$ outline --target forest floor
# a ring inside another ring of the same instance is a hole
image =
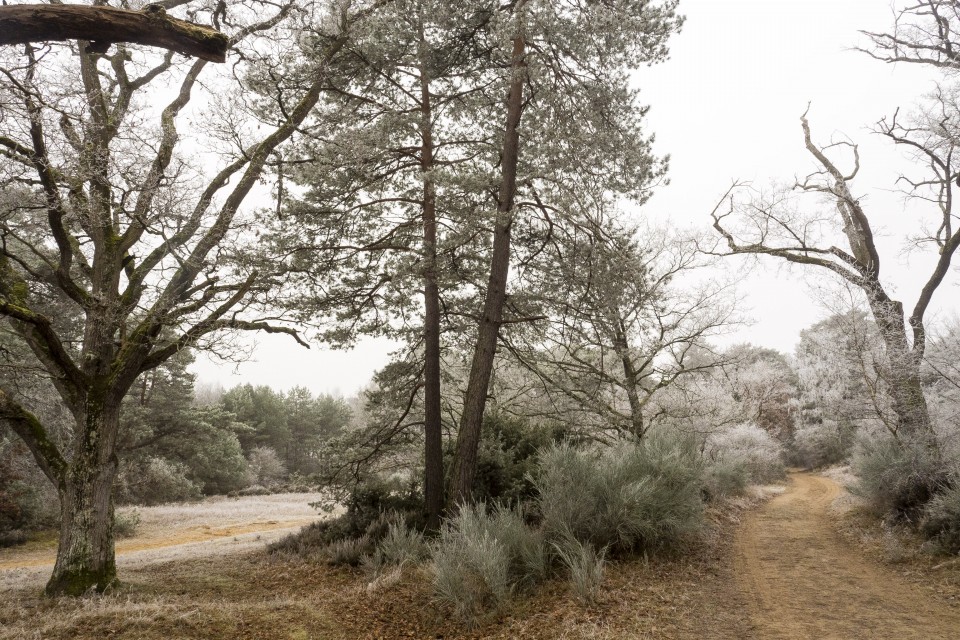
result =
[[[891,538],[854,506],[834,480],[811,474],[795,473],[786,488],[762,488],[710,512],[712,527],[700,545],[682,557],[610,563],[598,604],[586,609],[575,602],[565,581],[554,580],[467,629],[432,599],[427,575],[414,567],[371,586],[363,570],[332,568],[263,553],[263,540],[243,544],[189,543],[120,567],[123,585],[106,595],[81,599],[47,600],[38,595],[44,578],[41,572],[16,582],[2,579],[5,574],[29,569],[0,571],[0,636],[1,640],[123,638],[143,640],[216,639],[265,639],[444,638],[617,639],[640,638],[704,639],[889,638],[954,638],[960,628],[960,567],[915,551],[914,541]],[[281,517],[257,518],[252,521],[282,523]]]

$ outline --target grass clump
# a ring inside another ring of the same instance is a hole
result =
[[[520,511],[497,505],[490,509],[483,502],[475,505],[463,505],[459,512],[445,523],[432,550],[431,569],[435,593],[439,599],[452,605],[457,615],[469,624],[484,610],[497,608],[507,601],[515,591],[534,585],[545,578],[549,569],[549,558],[540,532],[526,525]]]
[[[569,539],[562,543],[554,543],[553,545],[558,557],[569,573],[571,587],[576,598],[582,605],[587,606],[595,604],[599,596],[604,574],[605,559],[607,550],[603,549],[598,552],[592,544],[584,543],[574,539]]]

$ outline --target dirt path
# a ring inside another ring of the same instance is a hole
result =
[[[738,535],[736,545],[736,573],[739,584],[753,604],[751,617],[759,638],[782,639],[927,639],[960,637],[960,609],[946,606],[888,569],[868,559],[840,538],[832,526],[831,504],[842,490],[829,478],[803,473],[792,474],[789,489],[747,517]]]

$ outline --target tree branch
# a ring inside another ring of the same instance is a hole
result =
[[[169,17],[162,6],[155,4],[147,5],[143,11],[131,11],[109,7],[52,4],[0,6],[0,45],[13,45],[44,41],[89,40],[88,52],[104,54],[113,42],[128,42],[163,48],[213,62],[225,63],[229,37],[211,28]]]

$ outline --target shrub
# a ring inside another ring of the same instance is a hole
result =
[[[289,553],[306,556],[321,556],[336,564],[333,557],[349,559],[343,564],[358,565],[364,555],[372,555],[381,539],[387,535],[390,522],[403,523],[421,530],[420,513],[421,498],[416,485],[403,486],[399,481],[372,479],[355,487],[346,501],[346,512],[336,517],[311,523],[298,531],[268,546],[268,550],[273,553]],[[367,539],[356,545],[357,553],[328,553],[330,545],[341,542],[346,539],[360,539],[366,535]],[[314,507],[325,508],[330,505],[319,503],[311,503]]]
[[[116,512],[114,516],[114,535],[119,538],[129,538],[135,536],[141,523],[142,518],[140,513],[135,509],[122,512]]]
[[[378,567],[409,564],[415,564],[425,559],[429,554],[429,550],[422,533],[410,528],[402,521],[389,524],[387,534],[379,541],[374,558],[374,565]]]
[[[249,485],[260,485],[265,487],[272,488],[279,484],[286,475],[287,471],[283,463],[277,454],[271,447],[262,446],[251,449],[247,456],[247,480]]]
[[[118,504],[133,504],[152,505],[173,502],[179,502],[199,499],[201,495],[199,487],[187,478],[188,471],[184,465],[158,457],[149,457],[144,461],[125,464],[121,468],[115,490],[115,496]]]
[[[548,569],[548,557],[542,536],[524,523],[521,513],[499,505],[490,510],[484,503],[466,505],[441,528],[439,537],[432,550],[432,567],[434,589],[440,599],[453,605],[456,614],[469,623],[483,610],[500,606],[515,590],[536,584],[546,576]]]
[[[534,497],[535,491],[531,478],[537,468],[539,450],[561,440],[563,433],[558,430],[533,426],[520,419],[502,416],[485,416],[478,454],[476,475],[473,488],[474,500],[490,503],[516,504],[529,501]]]
[[[749,483],[763,484],[783,479],[786,473],[784,464],[782,446],[767,432],[754,424],[740,424],[710,435],[705,444],[704,455],[707,460],[722,462],[731,468],[740,467],[747,473]]]
[[[865,499],[876,512],[886,515],[893,520],[918,523],[922,516],[925,505],[939,493],[949,486],[949,473],[940,455],[937,444],[928,438],[902,438],[898,440],[884,430],[873,433],[863,430],[858,438],[851,464],[851,468],[858,480],[851,490]]]
[[[553,545],[560,559],[569,572],[571,584],[575,596],[585,607],[594,604],[597,600],[602,582],[605,562],[606,548],[598,553],[590,543],[582,543],[576,540],[571,539],[561,543]]]
[[[653,433],[642,441],[622,440],[612,447],[582,450],[563,444],[548,448],[541,454],[540,471],[535,483],[538,490],[537,504],[545,534],[551,540],[571,539],[616,551],[651,550],[676,546],[701,528],[703,520],[703,505],[701,491],[703,471],[699,454],[693,440],[674,433]]]
[[[703,489],[708,500],[725,497],[742,495],[750,483],[750,474],[748,469],[741,461],[720,459],[707,462],[705,469]]]
[[[59,520],[59,499],[53,486],[38,468],[24,445],[8,440],[0,431],[0,547],[21,544],[26,541],[28,531],[55,526]]]
[[[792,447],[794,457],[798,463],[813,468],[821,467],[844,462],[850,456],[855,439],[856,425],[845,421],[825,420],[819,423],[803,425],[796,430]]]
[[[960,486],[957,482],[958,478],[953,476],[953,485],[932,498],[926,506],[921,524],[921,531],[934,542],[941,552],[952,554],[960,554]]]

